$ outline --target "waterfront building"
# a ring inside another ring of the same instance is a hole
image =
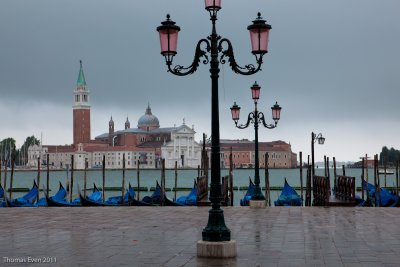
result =
[[[190,128],[183,122],[181,126],[161,128],[157,117],[153,115],[151,109],[149,104],[144,115],[139,118],[137,128],[128,128],[125,122],[125,129],[114,132],[114,123],[111,118],[109,125],[109,132],[95,137],[96,142],[107,143],[111,146],[116,147],[134,147],[143,150],[149,150],[154,152],[154,168],[161,168],[161,159],[165,158],[165,168],[173,168],[176,160],[179,168],[197,168],[201,161],[201,146],[195,140],[195,134],[194,127]]]
[[[232,148],[232,159],[234,168],[254,168],[255,164],[255,146],[254,142],[246,139],[238,140],[232,140],[222,139],[220,143],[221,149],[221,166],[228,168],[229,166],[229,155]],[[259,165],[261,168],[265,168],[265,156],[267,151],[269,155],[268,166],[270,168],[297,168],[297,154],[292,152],[291,145],[283,141],[274,141],[272,142],[259,142]]]
[[[202,148],[194,139],[195,132],[193,128],[189,128],[184,121],[182,125],[174,129],[171,133],[171,140],[167,143],[166,140],[161,148],[161,157],[165,159],[165,164],[166,168],[173,168],[176,161],[179,168],[197,168],[201,163],[201,152]]]

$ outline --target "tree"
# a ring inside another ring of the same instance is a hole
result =
[[[8,137],[9,138],[3,139],[0,143],[0,159],[3,163],[4,162],[8,160],[11,160],[11,151],[15,148],[15,144],[16,142],[14,138]]]
[[[40,141],[33,135],[28,137],[27,137],[24,143],[18,152],[18,165],[24,165],[27,163],[28,153],[28,148],[33,145],[39,145],[40,143]]]
[[[386,164],[389,166],[393,166],[397,163],[396,162],[400,160],[400,151],[393,148],[393,147],[389,149],[385,146],[384,146],[380,154],[380,162],[382,166],[386,161]]]

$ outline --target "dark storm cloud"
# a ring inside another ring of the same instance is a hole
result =
[[[24,99],[33,102],[39,101],[68,109],[72,104],[72,91],[76,82],[80,59],[83,60],[85,74],[91,94],[92,107],[103,115],[115,113],[127,114],[133,117],[142,114],[149,101],[159,117],[168,123],[180,123],[183,117],[190,118],[200,131],[209,131],[210,101],[210,83],[208,66],[200,65],[199,70],[189,77],[175,77],[168,73],[163,59],[159,53],[159,39],[155,29],[169,12],[181,29],[175,63],[190,66],[197,41],[210,33],[210,23],[202,1],[155,0],[151,1],[0,1],[0,94],[2,104]],[[293,127],[302,127],[307,133],[316,128],[343,122],[358,124],[365,124],[380,120],[396,121],[398,112],[400,55],[398,51],[400,44],[400,2],[393,0],[377,1],[373,0],[303,1],[223,1],[223,7],[219,14],[218,32],[232,41],[237,61],[242,65],[256,62],[250,52],[249,35],[246,28],[259,10],[272,26],[270,38],[270,53],[265,56],[262,72],[249,77],[233,74],[228,65],[221,66],[220,83],[221,132],[234,137],[253,136],[251,131],[244,133],[233,129],[228,108],[236,101],[242,106],[242,112],[250,111],[252,107],[249,88],[255,80],[262,86],[260,103],[268,112],[276,99],[285,108],[280,126],[287,131],[271,133],[271,137],[292,139]],[[105,124],[109,115],[100,122]],[[297,126],[302,122],[308,126]]]

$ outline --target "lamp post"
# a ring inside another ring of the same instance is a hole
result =
[[[164,56],[169,73],[179,76],[183,76],[193,74],[197,69],[202,58],[202,64],[209,64],[211,77],[211,177],[210,200],[212,203],[212,207],[209,211],[208,225],[203,229],[202,236],[202,241],[230,241],[230,229],[225,225],[223,211],[220,207],[220,203],[222,199],[221,192],[220,146],[219,115],[218,90],[219,64],[225,64],[227,59],[230,66],[235,73],[246,75],[256,74],[261,68],[263,55],[267,53],[268,47],[268,37],[271,26],[263,20],[260,13],[250,26],[247,27],[250,33],[252,52],[256,59],[256,65],[249,64],[242,67],[237,64],[235,59],[231,42],[229,40],[218,35],[216,29],[217,14],[221,7],[221,0],[205,0],[205,9],[209,12],[212,25],[211,34],[206,38],[200,39],[197,44],[193,61],[191,65],[187,67],[179,65],[172,66],[173,59],[177,52],[177,47],[178,33],[180,29],[175,22],[171,20],[169,14],[157,29],[160,37],[161,53]]]
[[[258,130],[260,122],[263,126],[268,129],[272,129],[276,127],[280,117],[281,108],[277,102],[271,107],[272,113],[272,117],[274,121],[274,124],[266,124],[264,115],[262,112],[258,111],[257,106],[261,87],[255,82],[251,88],[252,97],[254,101],[255,110],[248,114],[248,118],[246,123],[238,125],[239,118],[240,114],[240,107],[234,101],[234,105],[230,108],[233,121],[235,122],[235,126],[240,129],[244,129],[249,127],[250,123],[254,124],[255,136],[255,172],[254,181],[255,187],[254,194],[251,200],[266,200],[262,193],[260,187],[259,164],[259,155],[258,134]]]
[[[320,132],[317,136],[314,132],[312,132],[311,137],[312,138],[311,145],[312,163],[312,177],[316,176],[315,175],[315,171],[314,154],[314,144],[317,140],[318,142],[318,144],[323,145],[325,141],[325,139]]]

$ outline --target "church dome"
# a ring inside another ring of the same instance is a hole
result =
[[[138,123],[138,128],[148,131],[149,130],[155,129],[160,127],[158,118],[152,114],[150,106],[148,105],[147,109],[145,114],[139,118]]]

